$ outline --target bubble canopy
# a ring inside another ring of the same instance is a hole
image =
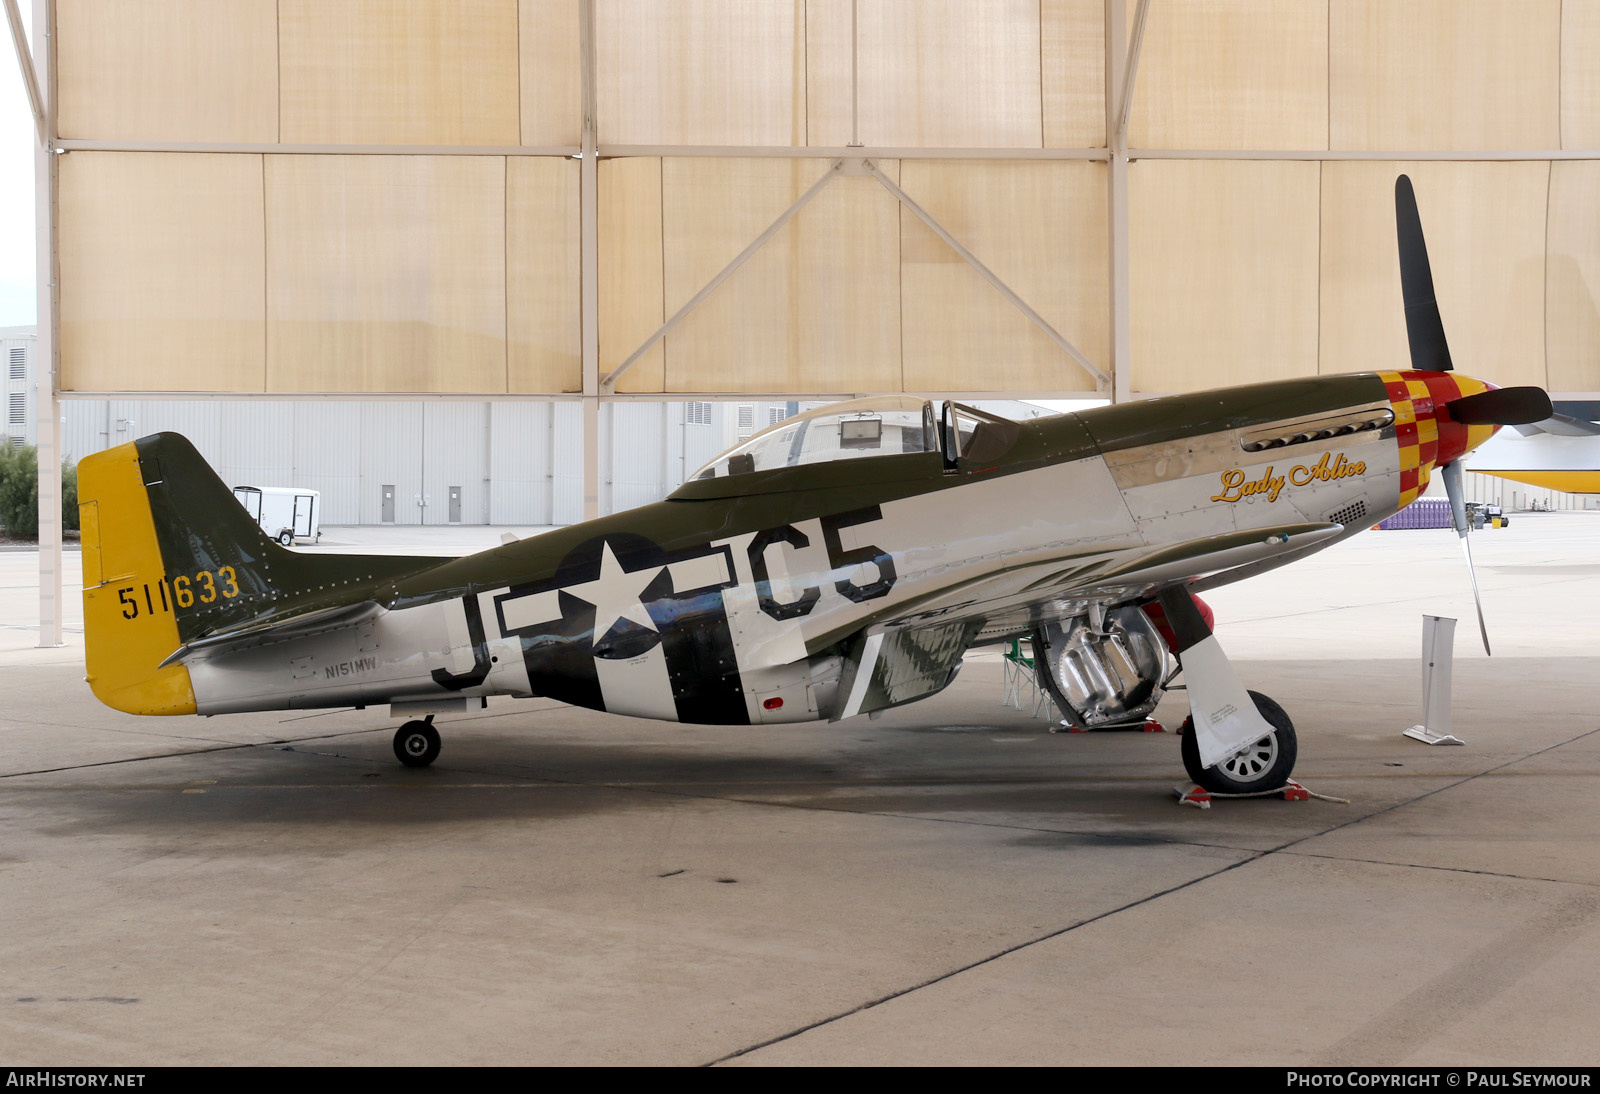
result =
[[[763,430],[701,468],[690,481],[697,481],[805,465],[889,455],[935,451],[939,448],[932,402],[909,396],[886,396],[832,404],[798,414]]]

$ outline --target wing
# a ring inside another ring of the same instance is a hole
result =
[[[962,621],[982,621],[980,640],[1028,631],[1036,624],[1079,614],[1088,600],[1115,602],[1149,597],[1162,587],[1182,583],[1224,584],[1238,575],[1273,568],[1329,543],[1346,530],[1342,524],[1322,522],[1279,525],[1215,535],[1179,543],[1086,556],[1068,556],[994,574],[898,605],[868,629],[893,630]]]
[[[1547,418],[1533,423],[1511,426],[1515,431],[1526,437],[1544,434],[1585,437],[1600,436],[1600,423],[1591,422],[1565,415],[1554,414]]]

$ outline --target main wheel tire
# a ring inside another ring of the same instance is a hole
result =
[[[1297,757],[1297,741],[1293,723],[1278,703],[1261,693],[1249,691],[1258,711],[1275,732],[1211,768],[1202,767],[1192,717],[1186,719],[1180,731],[1182,760],[1189,777],[1206,791],[1222,794],[1245,794],[1275,790],[1285,785],[1291,776]]]
[[[393,743],[394,753],[401,763],[409,767],[427,767],[435,761],[440,753],[442,744],[438,731],[429,722],[413,721],[405,724],[396,733]]]

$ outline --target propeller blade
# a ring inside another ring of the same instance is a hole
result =
[[[1446,405],[1451,419],[1463,424],[1522,425],[1543,421],[1551,417],[1553,409],[1549,395],[1539,387],[1526,386],[1489,390],[1453,400]]]
[[[1453,525],[1457,531],[1463,550],[1473,590],[1481,636],[1486,655],[1492,656],[1468,539],[1468,523],[1465,510],[1463,470],[1459,459],[1440,468],[1450,502]]]
[[[1452,371],[1453,366],[1437,304],[1429,260],[1414,193],[1409,177],[1401,173],[1395,183],[1395,200],[1399,257],[1405,313],[1412,366],[1415,370],[1436,371]]]

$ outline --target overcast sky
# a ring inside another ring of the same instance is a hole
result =
[[[33,325],[36,321],[35,233],[34,198],[34,151],[37,143],[28,101],[8,28],[0,29],[5,41],[0,47],[0,326]],[[31,22],[31,3],[19,4],[25,25]]]

